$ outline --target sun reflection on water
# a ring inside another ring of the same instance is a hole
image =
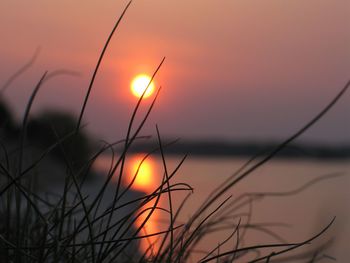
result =
[[[156,183],[155,172],[154,170],[155,166],[153,160],[149,157],[145,159],[142,155],[138,155],[133,157],[128,163],[128,167],[127,180],[126,184],[130,184],[133,181],[131,188],[135,190],[141,191],[147,193],[151,193],[155,188]]]
[[[132,189],[143,192],[146,194],[151,194],[161,183],[161,178],[154,159],[149,157],[145,159],[143,155],[136,155],[129,160],[127,168],[128,170],[127,180],[126,184],[129,184],[133,181],[131,188]],[[160,222],[161,220],[161,213],[165,213],[158,210],[154,210],[151,215],[147,220],[148,221],[144,224],[147,217],[151,212],[151,210],[155,203],[155,199],[142,207],[138,212],[140,215],[134,224],[137,229],[143,225],[139,235],[148,235],[156,233],[162,231]],[[143,253],[151,254],[156,253],[159,248],[159,239],[163,236],[159,236],[151,236],[140,240],[140,248]],[[157,205],[158,207],[162,205],[162,197]]]
[[[155,158],[149,157],[145,158],[145,154],[139,154],[130,156],[126,159],[122,182],[124,187],[130,186],[131,190],[144,193],[146,195],[152,194],[161,184],[162,180],[162,170],[160,165],[156,162]],[[164,223],[165,218],[169,215],[164,215],[164,211],[155,209],[151,214],[152,207],[154,206],[156,197],[138,210],[135,215],[139,215],[134,224],[135,229],[142,227],[139,233],[139,236],[151,235],[163,231],[167,229]],[[141,254],[146,253],[147,255],[151,255],[157,253],[163,235],[155,235],[140,239],[139,246]],[[104,173],[108,174],[111,164],[111,158],[106,156],[99,159],[95,162],[95,169]],[[160,197],[157,207],[164,207],[165,202],[164,197]],[[116,170],[112,182],[116,183],[120,171]],[[150,216],[144,224],[144,222],[151,212]]]

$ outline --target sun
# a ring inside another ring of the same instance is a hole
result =
[[[143,98],[147,98],[147,97],[151,96],[154,91],[154,85],[153,80],[150,84],[151,78],[151,77],[145,74],[141,74],[139,75],[138,75],[132,80],[131,85],[131,90],[133,95],[139,98],[140,98],[144,92],[144,94]],[[146,87],[147,89],[145,92]]]

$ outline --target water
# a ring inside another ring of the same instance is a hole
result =
[[[274,160],[261,167],[224,194],[216,205],[232,194],[231,201],[245,193],[270,193],[271,195],[257,200],[233,211],[228,218],[235,225],[240,219],[241,236],[244,232],[244,240],[239,241],[239,247],[261,244],[287,242],[301,242],[311,237],[325,226],[336,216],[335,225],[316,243],[307,247],[311,249],[330,239],[334,238],[334,244],[326,251],[328,255],[337,258],[338,262],[345,262],[348,257],[348,243],[350,239],[350,226],[348,222],[349,215],[350,185],[350,163],[343,161],[332,161]],[[234,158],[202,158],[189,157],[171,181],[172,184],[181,182],[185,182],[193,187],[194,191],[183,208],[176,225],[186,222],[205,199],[211,191],[243,165],[246,160]],[[146,193],[150,193],[160,185],[164,171],[162,160],[158,157],[149,157],[140,165],[143,155],[134,155],[127,159],[125,170],[127,175],[123,185],[130,183],[139,166],[139,171],[132,189]],[[209,235],[199,242],[191,259],[195,262],[202,258],[205,253],[215,247],[233,231],[225,230]],[[169,216],[166,212],[158,210],[151,217],[141,232],[145,235],[165,230],[169,220]],[[151,237],[141,242],[141,250],[146,251],[151,243],[153,251],[157,250],[159,246],[157,237]],[[189,191],[179,191],[172,194],[172,199],[175,210]],[[173,171],[181,159],[180,157],[167,157],[166,162],[167,169],[169,174]],[[167,195],[163,196],[158,206],[168,209],[169,205]],[[97,165],[98,169],[105,169],[109,166],[105,156]],[[221,252],[232,247],[235,241],[231,240],[227,245],[220,248]],[[143,213],[141,217],[136,221],[136,227],[141,225],[147,213]],[[299,189],[305,186],[303,191],[293,193],[295,189]],[[208,213],[214,210],[216,206],[212,206]],[[248,200],[247,194],[242,200]],[[308,187],[308,182],[315,182]],[[153,253],[149,249],[147,253]]]

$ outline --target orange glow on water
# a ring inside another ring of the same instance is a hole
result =
[[[153,191],[152,190],[155,185],[155,180],[154,165],[151,159],[147,158],[148,159],[143,159],[143,156],[134,156],[130,161],[130,163],[127,182],[129,184],[133,181],[131,188],[137,190],[148,193],[148,192]]]
[[[135,190],[141,191],[148,194],[152,193],[161,183],[160,178],[157,172],[160,172],[156,169],[156,165],[153,159],[149,158],[144,159],[144,156],[140,155],[132,157],[129,161],[128,185],[133,179],[134,181],[131,188]],[[151,211],[151,209],[154,205],[154,201],[151,201],[139,209],[138,213],[141,213],[135,222],[136,227],[143,226],[141,230],[140,235],[147,235],[156,233],[161,231],[160,220],[161,215],[159,210],[154,210],[144,226],[143,223]],[[151,237],[144,238],[140,240],[140,248],[142,252],[146,252],[149,254],[156,253],[159,246],[158,241],[161,236],[149,236]],[[161,201],[157,206],[161,206],[162,199]],[[142,211],[146,211],[142,213]]]
[[[154,158],[150,157],[144,159],[144,155],[138,154],[126,159],[125,176],[123,179],[124,188],[133,182],[130,189],[142,192],[147,195],[153,193],[160,185],[162,181],[162,174],[161,169]],[[152,200],[139,209],[135,214],[139,214],[135,222],[135,227],[138,228],[142,226],[142,228],[139,234],[141,236],[153,234],[167,229],[162,222],[162,218],[164,221],[164,212],[159,210],[154,210],[145,224],[143,224],[154,205],[155,200]],[[159,246],[159,242],[163,237],[163,235],[156,235],[140,239],[139,244],[140,252],[149,255],[157,253]],[[109,171],[110,163],[111,162],[110,157],[98,159],[95,163],[95,168],[106,173]],[[161,197],[156,207],[164,207],[164,199]],[[117,171],[115,179],[120,175]]]
[[[146,235],[153,234],[161,231],[160,222],[160,211],[158,210],[154,210],[154,211],[143,227],[140,233],[141,236]],[[158,242],[162,237],[162,235],[158,236],[150,236],[146,238],[141,239],[140,242],[140,247],[141,251],[146,252],[147,252],[148,255],[156,253],[159,248],[159,246]],[[146,218],[151,211],[152,207],[154,204],[154,202],[150,202],[145,206],[141,208],[139,212],[148,208],[148,210],[141,215],[136,221],[135,223],[136,227],[140,227],[143,223]]]

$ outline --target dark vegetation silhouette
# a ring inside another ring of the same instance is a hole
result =
[[[32,119],[28,122],[27,133],[28,140],[34,143],[46,148],[54,144],[60,138],[68,136],[74,129],[78,120],[68,113],[51,111],[45,111],[40,115]],[[62,142],[62,146],[65,150],[64,154],[58,149],[54,149],[51,154],[58,159],[63,161],[65,157],[72,161],[72,164],[75,170],[77,170],[87,163],[90,157],[91,157],[92,147],[91,143],[84,131],[80,130],[74,137],[71,136]]]
[[[11,139],[13,139],[17,137],[19,133],[19,130],[13,117],[11,111],[5,101],[0,98],[0,122],[1,120],[0,127],[0,133],[5,137]]]
[[[237,184],[273,158],[308,129],[330,110],[349,88],[349,81],[320,113],[289,137],[273,149],[254,156],[210,193],[206,199],[185,223],[179,223],[178,218],[183,206],[191,195],[193,188],[185,183],[173,183],[173,178],[186,160],[186,154],[172,171],[168,169],[166,158],[167,149],[177,142],[163,143],[158,125],[155,129],[158,145],[144,156],[144,160],[158,151],[162,157],[163,177],[157,188],[151,193],[126,198],[133,182],[126,186],[122,185],[122,179],[125,174],[125,167],[130,148],[138,140],[143,140],[147,138],[140,133],[157,100],[160,91],[160,87],[143,116],[136,118],[140,113],[140,106],[143,102],[143,94],[136,104],[128,125],[125,138],[113,143],[102,143],[97,150],[91,147],[89,140],[82,130],[83,117],[99,67],[109,43],[131,2],[129,2],[114,27],[106,42],[100,55],[77,120],[67,114],[51,112],[47,112],[36,118],[30,118],[31,108],[44,82],[53,75],[46,71],[34,89],[27,105],[21,124],[17,127],[9,111],[3,102],[0,107],[1,127],[1,138],[0,183],[0,262],[188,262],[196,250],[198,243],[214,232],[225,230],[228,237],[201,257],[200,262],[269,262],[275,259],[283,260],[289,259],[316,262],[325,258],[332,258],[323,252],[332,243],[326,241],[315,247],[307,246],[325,233],[334,222],[331,215],[329,223],[308,239],[288,242],[267,226],[252,223],[250,207],[253,202],[266,196],[289,195],[296,194],[322,180],[329,179],[332,175],[325,176],[285,193],[238,193],[234,196],[228,194]],[[36,171],[44,159],[50,157],[61,158],[64,167],[63,186],[59,194],[42,192],[37,189],[36,180],[41,177]],[[102,154],[108,152],[111,156],[110,169],[104,177],[102,184],[94,185],[94,193],[86,191],[89,186],[85,179],[96,159]],[[144,234],[141,230],[155,211],[161,211],[169,217],[168,226],[158,233],[150,233]],[[276,239],[275,243],[245,245],[246,232],[258,228]],[[152,243],[146,252],[136,250],[139,241],[150,236],[159,236],[160,248],[155,252]],[[39,144],[44,148],[37,158],[28,163],[25,148],[28,142]],[[185,191],[189,193],[178,209],[173,206],[173,196],[179,191]],[[5,142],[7,136],[13,137],[18,149],[10,153]],[[159,207],[160,196],[165,196],[168,201],[168,207]],[[133,223],[143,215],[147,215],[138,227]],[[156,76],[164,61],[164,58],[155,70],[151,82]],[[233,244],[230,250],[222,251],[222,247],[229,242]],[[115,146],[122,146],[122,152],[115,153]],[[299,253],[289,254],[302,247],[307,248]],[[113,195],[106,198],[111,188]],[[111,181],[116,175],[117,181]]]
[[[185,152],[189,153],[192,156],[199,156],[216,158],[229,157],[249,157],[258,152],[265,152],[269,149],[272,150],[279,143],[272,141],[255,142],[247,141],[203,140],[181,140],[167,150],[167,155],[181,155]],[[298,143],[294,142],[283,149],[276,158],[298,159],[327,160],[345,160],[350,158],[350,145],[334,146],[306,143]],[[130,150],[130,152],[136,153],[140,153],[144,152],[148,149],[156,147],[159,143],[154,139],[152,140],[142,141],[136,142]],[[171,139],[168,138],[167,141]]]

